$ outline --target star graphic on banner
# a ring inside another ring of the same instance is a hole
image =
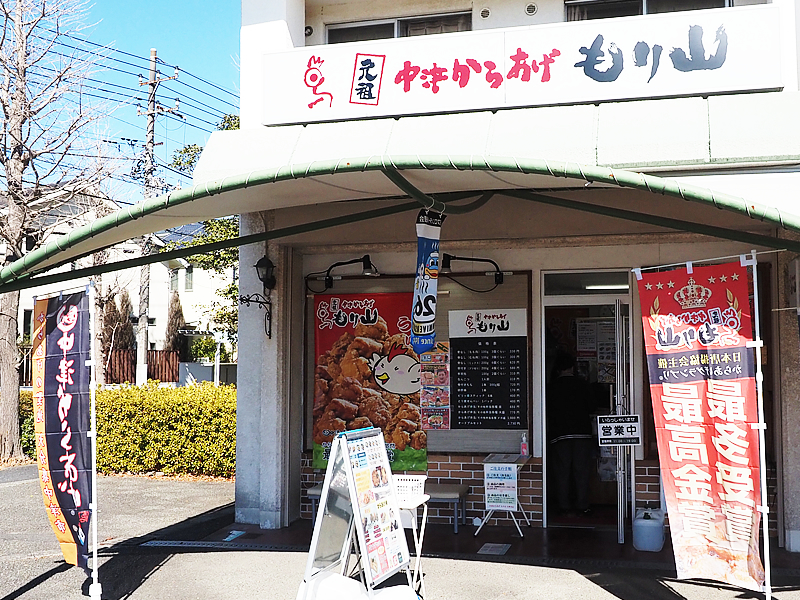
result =
[[[651,290],[652,290],[652,284],[648,283],[646,285],[645,283],[645,287],[648,291]]]
[[[733,274],[732,273],[731,278],[733,281],[738,281],[739,275],[737,274]]]
[[[716,278],[712,276],[708,278],[708,282],[711,284],[717,283],[716,282]]]
[[[720,282],[724,282],[723,283],[727,281],[727,276],[723,275],[722,274],[719,278]]]
[[[667,285],[668,285],[669,288],[674,288],[675,285],[673,281],[669,281]]]
[[[663,284],[659,282],[660,283],[657,283],[656,287],[658,288],[656,289],[662,290],[663,288]]]

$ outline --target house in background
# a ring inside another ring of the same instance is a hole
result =
[[[216,291],[234,281],[235,271],[222,275],[195,266],[183,259],[154,263],[149,266],[149,291],[147,351],[164,351],[170,301],[173,292],[179,295],[187,329],[212,330],[216,328],[208,313],[212,305],[224,301]],[[101,261],[110,263],[136,258],[142,255],[143,246],[149,246],[153,252],[171,242],[182,242],[203,230],[201,224],[192,224],[171,230],[149,235],[146,241],[142,239],[125,241],[99,253],[81,258],[61,266],[52,272],[68,271],[95,265]],[[62,203],[46,218],[50,226],[42,229],[46,232],[45,242],[66,234],[71,230],[119,208],[110,198],[99,200],[100,194],[94,194],[92,198],[77,196],[66,203]],[[89,284],[89,278],[80,278],[67,284],[59,283],[23,290],[20,296],[18,320],[23,359],[20,369],[20,381],[22,385],[30,385],[29,335],[32,330],[32,318],[35,299],[69,290],[78,290]],[[141,266],[103,274],[95,278],[100,303],[116,301],[118,308],[121,291],[127,291],[133,308],[132,321],[138,320],[142,270]],[[107,383],[135,382],[135,353],[130,353],[124,359],[134,364],[120,369],[119,381],[108,380],[104,368],[109,365],[109,356],[99,356],[101,344],[97,343],[98,360],[105,367],[97,373],[98,380]],[[151,367],[149,372],[152,377],[164,380],[165,370]],[[98,309],[96,331],[98,335],[102,328],[103,316]],[[174,369],[168,369],[166,373],[175,373],[173,381],[178,381],[177,358]],[[154,361],[162,360],[157,353],[150,356]]]

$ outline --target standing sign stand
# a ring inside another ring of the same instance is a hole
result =
[[[87,364],[90,368],[90,381],[89,385],[90,405],[90,430],[87,435],[91,438],[92,498],[90,509],[93,517],[91,525],[92,549],[92,582],[89,587],[90,600],[101,600],[102,588],[98,578],[98,557],[97,524],[98,520],[97,507],[97,456],[96,399],[96,367],[95,363],[96,341],[95,285],[93,280],[87,287],[87,291],[89,299],[89,314],[90,356]]]
[[[530,528],[531,523],[526,512],[519,501],[517,493],[517,485],[518,473],[521,469],[530,459],[528,455],[510,454],[490,454],[484,460],[485,503],[487,511],[474,535],[477,536],[496,511],[504,511],[509,514],[520,536],[524,537],[513,512],[520,512]]]
[[[400,517],[400,512],[382,433],[379,429],[370,428],[339,433],[333,440],[322,490],[304,578],[298,593],[297,600],[372,598],[384,600],[418,600],[413,589],[410,568],[410,555]],[[408,584],[377,589],[378,585],[400,571],[405,571]],[[357,560],[358,580],[349,575],[349,565],[353,552]]]
[[[752,267],[753,283],[753,305],[755,338],[753,342],[748,342],[746,346],[754,348],[756,361],[756,384],[759,422],[750,426],[759,430],[759,458],[761,505],[755,508],[761,513],[763,544],[763,555],[765,578],[763,589],[766,600],[770,600],[772,596],[771,583],[771,566],[769,540],[767,485],[766,478],[767,465],[765,455],[765,438],[766,424],[764,415],[762,359],[761,352],[763,341],[760,336],[759,297],[758,290],[757,255],[754,249],[749,260],[745,254],[740,256],[740,265]]]

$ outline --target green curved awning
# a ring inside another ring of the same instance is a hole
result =
[[[252,211],[252,197],[249,203],[241,202],[238,193],[256,188],[264,193],[264,202],[256,209],[267,210],[302,204],[289,197],[280,197],[286,190],[271,195],[270,186],[283,182],[349,174],[384,172],[390,177],[396,172],[410,178],[414,170],[444,170],[525,174],[568,179],[638,190],[704,204],[800,233],[800,215],[782,213],[779,209],[748,201],[744,198],[703,188],[680,184],[673,180],[645,174],[605,167],[567,162],[492,156],[402,156],[384,155],[295,164],[233,176],[175,191],[142,202],[97,220],[39,248],[0,271],[0,285],[23,277],[29,278],[67,260],[105,248],[139,235],[164,229],[164,222],[159,216],[169,216],[169,226],[199,221],[197,211],[182,213],[180,209],[192,203],[200,203],[205,219]],[[314,199],[318,203],[343,199],[341,195],[334,200],[327,199],[323,196]],[[352,199],[370,199],[362,192],[354,193]],[[675,228],[675,222],[665,218],[663,226]],[[660,219],[659,215],[648,215],[648,219]],[[517,191],[527,188],[509,187]]]

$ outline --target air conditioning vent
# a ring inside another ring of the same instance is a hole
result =
[[[538,11],[538,6],[534,3],[528,3],[525,8],[525,11],[528,16],[534,16]]]
[[[485,7],[480,10],[480,15],[481,19],[488,19],[491,15],[491,10],[487,7]]]

